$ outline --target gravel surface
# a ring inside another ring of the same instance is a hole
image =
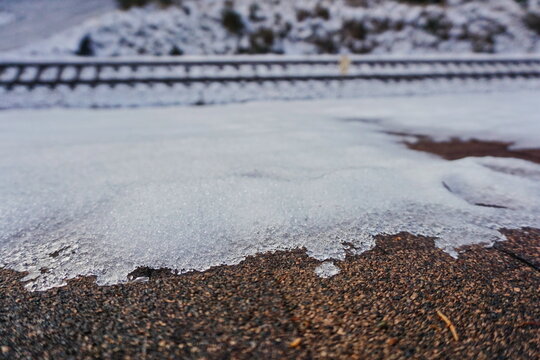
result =
[[[411,135],[416,137],[418,141],[406,143],[409,148],[415,150],[429,152],[440,156],[448,160],[454,160],[472,156],[482,157],[483,156],[488,156],[512,158],[517,158],[537,163],[540,163],[540,149],[511,149],[512,144],[508,143],[489,141],[483,141],[474,139],[466,141],[458,139],[454,139],[447,141],[439,142],[435,142],[428,137],[417,135]]]
[[[236,266],[225,266],[178,276],[166,271],[141,271],[138,275],[149,275],[149,281],[104,287],[96,286],[91,277],[70,281],[68,286],[39,293],[26,292],[19,280],[23,274],[0,269],[0,357],[5,358],[205,358],[211,359],[236,358],[459,358],[490,359],[494,358],[531,359],[540,357],[540,271],[502,251],[477,246],[465,248],[457,260],[435,247],[432,239],[403,234],[379,237],[377,246],[372,250],[336,264],[342,271],[330,279],[321,279],[313,272],[318,263],[301,250],[253,256]],[[512,234],[520,241],[540,245],[540,230],[530,229]],[[458,338],[457,342],[437,311],[447,317],[455,327]]]
[[[528,240],[530,236],[522,236],[524,232],[539,237],[538,230],[528,228],[521,230],[505,230],[504,233],[511,241],[497,243],[493,246],[499,250],[503,251],[539,271],[540,271],[540,242],[532,242]]]

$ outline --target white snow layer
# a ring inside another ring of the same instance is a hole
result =
[[[254,0],[237,0],[231,8],[224,1],[206,0],[184,0],[181,5],[164,9],[153,6],[113,12],[90,20],[72,29],[57,35],[46,41],[31,45],[17,54],[72,54],[80,49],[84,38],[84,51],[86,55],[107,56],[205,54],[269,53],[292,54],[341,53],[464,53],[477,52],[500,53],[539,52],[540,48],[540,29],[536,29],[540,16],[521,7],[513,0],[449,1],[447,5],[418,6],[396,1],[368,1],[366,6],[351,6],[350,0],[334,0],[330,1],[310,0],[297,1],[283,0],[264,1]],[[227,29],[224,25],[224,13],[233,14]]]
[[[347,250],[358,253],[374,247],[374,234],[406,232],[436,237],[436,245],[456,256],[456,247],[472,243],[490,243],[503,239],[498,228],[540,227],[540,166],[526,161],[485,157],[449,161],[407,149],[387,131],[405,128],[415,133],[426,130],[467,137],[486,134],[491,138],[507,139],[506,135],[526,144],[539,144],[540,122],[537,106],[538,92],[516,92],[503,94],[449,95],[401,98],[254,103],[205,107],[185,107],[146,109],[96,110],[71,109],[4,111],[0,115],[0,266],[29,272],[27,288],[40,290],[64,284],[66,280],[81,275],[96,275],[99,285],[127,281],[126,275],[138,266],[167,267],[180,271],[203,270],[216,265],[237,263],[247,256],[262,252],[305,247],[309,255],[319,260],[344,259]],[[505,208],[479,206],[475,204],[501,206]]]
[[[340,269],[333,262],[327,261],[320,264],[320,265],[315,268],[315,272],[319,277],[324,278],[329,278],[334,276],[340,273]]]

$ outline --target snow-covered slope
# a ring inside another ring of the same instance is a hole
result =
[[[154,5],[122,11],[115,11],[92,20],[54,38],[26,49],[25,53],[56,54],[78,53],[97,56],[208,54],[267,53],[303,54],[330,53],[403,53],[478,52],[494,53],[540,52],[540,17],[513,0],[447,0],[446,4],[423,6],[410,4],[406,1],[301,0],[297,1],[283,0],[237,0],[233,3],[219,0],[184,0],[176,5],[164,9]],[[352,6],[360,2],[365,6]]]

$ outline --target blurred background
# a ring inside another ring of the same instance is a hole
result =
[[[54,55],[60,54],[103,57],[148,55],[159,56],[244,54],[337,54],[486,53],[540,53],[540,0],[255,0],[1,0],[0,5],[0,50],[9,54]]]

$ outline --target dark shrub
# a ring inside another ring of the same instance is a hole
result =
[[[122,9],[126,10],[132,7],[141,7],[146,5],[150,3],[151,0],[117,0],[118,7]]]
[[[452,27],[451,22],[443,16],[439,16],[441,17],[436,17],[428,18],[424,26],[424,30],[429,33],[442,39],[448,40],[449,34]]]
[[[174,45],[169,52],[169,55],[174,56],[179,56],[183,55],[183,52],[178,46]]]
[[[244,29],[244,23],[240,15],[233,9],[227,6],[222,12],[222,26],[230,32],[236,34],[241,34]]]
[[[438,34],[437,33],[438,28],[439,24],[439,20],[434,18],[431,18],[427,20],[425,25],[424,28],[425,31],[434,35]]]
[[[177,0],[116,0],[117,4],[119,8],[125,10],[129,9],[133,7],[142,7],[147,5],[151,3],[155,3],[162,7],[168,7],[174,5]]]
[[[357,40],[364,40],[367,34],[367,31],[364,25],[361,21],[353,20],[348,20],[343,23],[343,28],[342,26],[343,34],[346,36],[351,37]]]
[[[93,47],[93,43],[90,35],[88,34],[82,38],[76,51],[75,54],[79,56],[93,56],[95,55]]]
[[[337,53],[338,49],[336,45],[335,41],[333,41],[331,37],[317,37],[313,42],[317,47],[319,52],[325,54],[333,54]]]
[[[540,14],[530,13],[528,13],[525,17],[524,21],[528,28],[536,32],[536,33],[540,34]]]
[[[299,9],[298,11],[297,9],[296,15],[297,21],[301,22],[310,17],[311,17],[311,13],[307,10],[303,9]]]
[[[323,19],[328,20],[330,17],[330,13],[328,9],[320,4],[317,4],[314,11],[315,16]]]
[[[157,0],[158,4],[162,7],[169,7],[173,5],[174,5],[175,1],[173,0]]]
[[[268,53],[272,51],[273,43],[274,45],[275,36],[272,29],[266,28],[260,28],[255,32],[251,34],[249,38],[250,42],[250,53]]]
[[[258,22],[263,21],[265,20],[265,16],[264,16],[260,13],[261,11],[260,6],[256,3],[254,3],[250,5],[249,10],[249,19],[254,22]]]
[[[478,38],[474,38],[471,42],[472,44],[473,52],[478,53],[493,53],[494,51],[494,40],[491,38],[486,38],[482,39]]]
[[[292,27],[291,23],[287,22],[279,29],[278,34],[279,37],[284,38],[289,34],[292,29]]]
[[[371,29],[372,29],[374,33],[382,33],[388,31],[391,27],[390,19],[382,17],[384,18],[372,18],[370,22]]]

